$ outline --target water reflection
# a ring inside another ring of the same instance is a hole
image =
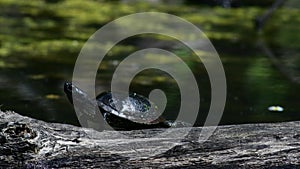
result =
[[[300,40],[298,32],[300,23],[299,12],[296,1],[289,1],[275,13],[265,26],[261,35],[254,30],[253,19],[262,13],[271,3],[263,2],[263,7],[254,5],[260,5],[258,1],[250,6],[246,3],[240,4],[239,8],[227,9],[217,6],[208,6],[181,2],[171,6],[162,3],[148,4],[144,2],[134,4],[130,3],[87,1],[58,1],[54,3],[49,3],[42,1],[33,1],[23,2],[3,0],[0,4],[0,93],[1,110],[13,110],[22,114],[47,121],[69,123],[78,125],[77,119],[63,92],[63,82],[71,80],[73,67],[80,49],[88,37],[103,24],[119,16],[145,10],[163,11],[176,14],[189,20],[201,27],[211,40],[221,57],[225,68],[228,85],[228,96],[225,111],[221,123],[224,124],[300,120],[299,105],[300,96],[297,92],[300,88],[299,84],[300,70],[299,64]],[[110,90],[110,80],[115,69],[124,58],[133,52],[144,48],[155,47],[168,50],[180,56],[189,66],[192,70],[200,87],[201,105],[197,122],[197,126],[204,123],[210,104],[210,86],[206,70],[199,59],[187,48],[176,40],[161,36],[134,36],[122,42],[109,52],[100,66],[96,81],[97,91]],[[132,82],[130,90],[148,96],[151,90],[158,88],[166,92],[168,102],[165,113],[168,118],[176,118],[180,103],[180,94],[177,84],[169,75],[160,71],[148,70],[139,73]],[[280,112],[269,111],[270,106],[281,106],[285,109]],[[265,48],[272,52],[273,58],[269,58]],[[205,60],[206,53],[200,50],[199,51]],[[172,65],[172,61],[165,60],[165,63]],[[127,67],[129,69],[137,65],[133,64]],[[150,59],[157,59],[154,55]]]

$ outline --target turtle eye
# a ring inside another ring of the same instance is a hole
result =
[[[64,87],[65,91],[72,92],[72,83],[68,82],[67,81],[64,85]]]

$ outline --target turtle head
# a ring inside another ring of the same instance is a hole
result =
[[[87,94],[77,87],[70,82],[65,82],[64,85],[64,91],[67,96],[68,99],[72,104],[73,102],[74,97],[73,99],[74,96],[76,100],[77,99],[78,99],[82,100],[86,98],[87,98]]]
[[[68,99],[71,103],[73,103],[72,94],[72,88],[75,87],[71,82],[65,82],[64,85],[64,91]]]

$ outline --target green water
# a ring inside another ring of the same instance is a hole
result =
[[[1,110],[12,110],[24,115],[47,121],[67,123],[79,125],[71,104],[67,100],[63,92],[63,83],[72,79],[73,68],[77,57],[83,44],[95,31],[108,22],[121,16],[138,12],[154,11],[171,13],[184,18],[201,28],[212,42],[221,57],[227,78],[227,101],[221,124],[229,124],[286,121],[300,120],[299,96],[300,82],[300,36],[299,32],[300,24],[300,4],[296,1],[288,1],[274,13],[261,32],[257,32],[254,28],[253,19],[257,16],[262,15],[271,3],[260,4],[259,2],[250,4],[245,3],[236,8],[224,8],[220,6],[210,6],[202,4],[188,3],[158,3],[136,2],[128,3],[116,1],[70,0],[45,1],[39,0],[26,1],[8,0],[1,0],[0,5],[0,99]],[[192,52],[179,42],[167,37],[154,35],[144,35],[129,38],[123,41],[111,50],[100,65],[96,81],[97,91],[110,89],[110,81],[117,64],[132,52],[149,47],[157,47],[171,51],[181,57],[189,66],[192,70],[200,87],[201,100],[199,114],[196,125],[201,125],[204,121],[210,105],[210,86],[207,73],[201,62]],[[176,82],[168,75],[159,71],[148,70],[140,73],[133,79],[130,89],[141,94],[148,95],[151,90],[159,88],[165,91],[168,99],[168,103],[165,113],[168,118],[175,118],[179,109],[180,93]],[[277,105],[284,107],[283,112],[270,112],[267,107]],[[271,57],[266,50],[272,51]],[[153,56],[154,61],[160,56]],[[172,60],[165,63],[172,65]]]

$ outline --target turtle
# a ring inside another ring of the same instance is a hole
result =
[[[147,98],[139,94],[133,92],[129,92],[129,94],[120,93],[116,92],[106,91],[97,95],[95,99],[91,99],[86,93],[76,86],[70,82],[65,82],[64,86],[64,90],[69,100],[73,105],[74,99],[76,99],[76,103],[79,103],[79,108],[82,115],[81,116],[95,122],[95,118],[99,120],[96,116],[95,106],[99,108],[105,122],[113,128],[117,130],[132,130],[139,129],[162,128],[167,128],[175,126],[175,122],[170,121],[165,119],[159,112],[157,106]]]

